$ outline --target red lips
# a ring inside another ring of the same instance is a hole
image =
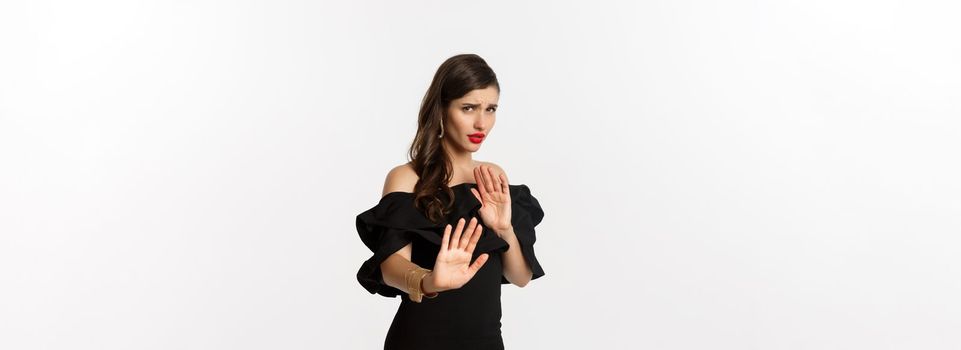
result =
[[[469,140],[473,143],[478,144],[482,142],[485,135],[482,133],[475,133],[469,135]]]

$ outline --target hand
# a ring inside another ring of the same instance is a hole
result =
[[[462,235],[462,231],[465,221],[462,217],[458,222],[451,238],[451,225],[447,225],[442,239],[442,243],[432,271],[428,277],[435,290],[440,291],[460,288],[470,280],[489,258],[487,253],[482,254],[471,264],[472,255],[478,241],[481,236],[482,226],[477,224],[477,217],[471,219],[466,231]]]
[[[477,183],[477,189],[471,188],[472,192],[482,205],[478,212],[483,222],[499,236],[511,228],[511,201],[509,187],[505,175],[501,173],[495,176],[489,166],[482,165],[474,169],[474,176]]]

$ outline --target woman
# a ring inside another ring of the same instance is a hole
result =
[[[417,132],[409,152],[410,162],[393,168],[387,175],[382,197],[377,205],[357,216],[356,225],[361,238],[374,254],[360,268],[356,277],[369,292],[389,297],[405,294],[386,336],[384,349],[502,349],[500,286],[509,283],[522,287],[531,280],[543,276],[544,272],[534,255],[535,227],[543,218],[543,212],[527,185],[510,185],[504,171],[494,163],[473,160],[472,155],[489,136],[494,124],[500,89],[495,74],[482,58],[473,54],[461,54],[447,59],[438,69],[421,105]]]

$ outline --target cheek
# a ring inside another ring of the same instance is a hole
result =
[[[469,128],[471,123],[471,117],[464,112],[460,111],[455,111],[451,113],[451,122],[455,128],[462,129]]]
[[[464,118],[463,114],[461,111],[457,110],[449,110],[448,113],[448,117],[450,121],[454,124],[460,124],[461,120],[465,119]]]

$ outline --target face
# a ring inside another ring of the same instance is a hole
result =
[[[479,150],[481,143],[486,140],[495,123],[499,92],[496,87],[490,86],[483,89],[475,89],[460,98],[453,100],[447,108],[447,114],[444,123],[444,134],[443,138],[449,149],[453,149],[472,152]]]

